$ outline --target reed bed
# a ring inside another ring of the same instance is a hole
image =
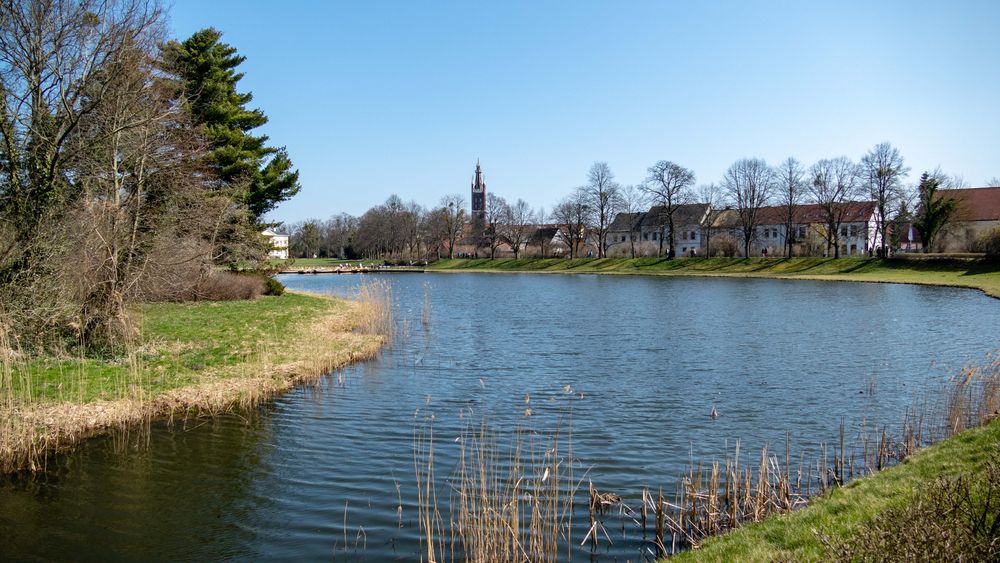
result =
[[[391,287],[387,282],[380,280],[377,281],[367,281],[360,284],[357,299],[359,305],[356,325],[363,334],[377,335],[389,341],[394,333],[394,311]]]
[[[787,437],[783,455],[775,455],[766,444],[757,454],[747,454],[743,462],[738,441],[733,453],[722,462],[713,461],[710,466],[692,464],[680,481],[672,503],[644,492],[644,511],[652,511],[657,522],[654,542],[662,556],[683,548],[697,548],[705,539],[776,514],[786,513],[808,504],[810,498],[846,483],[856,477],[877,472],[904,459],[922,447],[950,437],[967,429],[989,423],[1000,415],[1000,357],[992,353],[983,364],[965,367],[958,376],[951,378],[940,392],[930,394],[941,399],[935,402],[925,398],[906,413],[897,435],[893,435],[888,427],[864,428],[855,436],[848,436],[841,421],[838,440],[834,445],[823,445],[821,455],[809,464],[801,455],[796,462],[790,455],[790,445]]]
[[[448,478],[447,505],[443,512],[439,507],[440,496],[435,484],[433,430],[428,426],[415,434],[414,460],[418,486],[418,512],[421,534],[421,560],[437,562],[461,560],[479,562],[508,561],[555,561],[568,558],[571,516],[575,493],[579,484],[574,482],[571,440],[563,441],[558,429],[550,435],[537,435],[522,428],[515,429],[508,441],[501,440],[499,432],[484,420],[478,427],[469,427],[459,436],[460,450],[458,464]],[[567,546],[567,551],[561,554],[560,546]]]
[[[641,538],[642,557],[655,558],[700,546],[707,538],[806,506],[813,499],[862,476],[873,474],[901,461],[920,448],[1000,417],[1000,360],[992,353],[984,364],[970,366],[909,408],[897,427],[863,425],[852,432],[842,420],[833,443],[822,444],[817,454],[793,453],[792,438],[787,435],[780,449],[768,445],[746,453],[739,442],[720,460],[691,463],[670,495],[661,489],[643,488],[639,505],[633,510],[618,493],[598,488],[589,478],[586,484],[586,526],[574,525],[574,498],[582,483],[574,482],[572,455],[560,457],[558,432],[540,442],[525,442],[520,428],[506,439],[485,422],[462,433],[458,463],[447,479],[448,491],[439,491],[434,466],[434,438],[428,427],[414,435],[414,459],[417,478],[422,561],[545,561],[569,559],[579,545],[594,552],[613,543],[609,517],[618,517],[622,538]],[[447,507],[440,508],[447,495]]]

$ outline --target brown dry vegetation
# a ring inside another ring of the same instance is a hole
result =
[[[0,326],[0,472],[44,470],[46,455],[72,446],[84,438],[108,431],[141,428],[152,420],[208,416],[228,411],[251,408],[299,384],[314,381],[330,371],[353,362],[373,357],[389,337],[391,307],[374,299],[387,299],[387,290],[371,290],[363,299],[353,302],[343,302],[325,298],[314,298],[320,306],[330,304],[310,321],[285,332],[269,330],[266,318],[253,319],[262,331],[247,330],[254,341],[246,344],[252,351],[237,360],[199,370],[197,377],[191,384],[159,391],[151,382],[154,374],[144,369],[140,351],[133,350],[117,361],[127,365],[126,375],[116,384],[120,389],[119,398],[90,400],[51,400],[31,391],[32,370],[24,364],[23,355],[14,352],[4,330]],[[168,353],[175,353],[179,342],[154,342],[146,345],[147,351],[161,347]],[[272,334],[271,341],[260,341],[261,334]],[[86,369],[81,358],[80,371]]]

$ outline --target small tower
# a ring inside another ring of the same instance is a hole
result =
[[[485,223],[485,218],[486,184],[483,177],[479,161],[477,158],[477,163],[475,171],[475,176],[471,186],[471,198],[472,222]]]

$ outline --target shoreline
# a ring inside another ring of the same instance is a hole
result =
[[[931,483],[944,478],[953,479],[981,471],[989,457],[990,451],[1000,447],[1000,420],[993,420],[981,426],[973,427],[918,450],[901,462],[876,472],[850,481],[823,494],[810,498],[808,505],[798,510],[770,515],[757,522],[752,522],[707,539],[698,547],[666,556],[658,561],[729,561],[822,560],[831,556],[829,549],[852,537],[877,515],[891,508],[906,505]]]
[[[536,259],[510,259],[488,260],[448,259],[427,266],[427,272],[453,273],[511,273],[607,275],[698,278],[696,277],[825,281],[838,282],[906,284],[978,290],[988,297],[1000,299],[1000,263],[984,261],[924,260],[842,258],[838,259],[819,258],[813,259],[758,258],[706,259],[699,258],[651,259]],[[819,274],[793,271],[767,271],[786,264],[793,260],[806,269],[822,266],[844,266],[843,271]],[[709,259],[717,264],[723,262],[720,268],[758,267],[768,269],[763,271],[745,270],[717,271],[697,269]],[[964,283],[957,281],[962,276],[983,276]],[[859,267],[872,266],[873,271],[849,273]],[[986,271],[970,273],[974,267],[984,267]],[[664,264],[677,267],[656,269]],[[503,267],[513,262],[518,264],[511,267]],[[596,262],[598,267],[591,266]]]
[[[333,370],[375,357],[387,340],[384,336],[363,331],[368,313],[363,302],[337,299],[321,295],[288,292],[293,295],[327,301],[328,311],[297,323],[290,358],[265,353],[205,370],[208,374],[199,382],[157,392],[134,386],[127,397],[86,401],[44,401],[14,407],[0,427],[0,474],[45,471],[49,456],[70,450],[84,440],[119,430],[127,430],[158,421],[217,415],[255,407],[300,385],[314,383]],[[139,367],[137,376],[143,383],[156,382],[154,369]],[[218,307],[241,302],[217,302]],[[267,324],[267,318],[257,318],[260,325]]]

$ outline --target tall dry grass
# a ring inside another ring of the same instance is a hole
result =
[[[809,460],[804,452],[794,456],[790,435],[778,451],[765,444],[760,450],[745,452],[738,441],[724,459],[690,464],[671,496],[645,488],[637,511],[625,503],[621,496],[588,483],[586,514],[588,518],[582,537],[571,537],[574,497],[579,485],[572,478],[572,451],[563,459],[557,433],[543,443],[525,442],[520,430],[504,436],[485,422],[460,436],[461,447],[458,465],[450,475],[448,492],[439,491],[435,473],[433,434],[427,429],[414,435],[414,457],[418,486],[421,558],[430,561],[460,560],[492,561],[569,559],[574,545],[588,545],[592,551],[613,541],[605,525],[605,515],[619,514],[624,537],[628,525],[635,537],[643,537],[648,556],[663,556],[700,545],[707,538],[805,506],[814,498],[861,476],[873,474],[906,458],[919,448],[1000,417],[1000,361],[992,354],[984,364],[965,368],[940,389],[934,390],[904,414],[901,424],[892,427],[863,425],[853,436],[842,420],[834,442],[821,445],[820,452]]]
[[[37,370],[27,355],[19,352],[6,325],[0,322],[0,473],[44,470],[50,454],[72,446],[88,436],[109,432],[120,447],[141,445],[148,437],[148,429],[152,419],[185,420],[191,417],[214,416],[225,412],[250,410],[297,385],[314,383],[334,369],[373,357],[392,334],[391,294],[384,288],[375,287],[363,293],[364,300],[350,303],[347,312],[340,310],[321,317],[295,334],[283,334],[280,342],[249,344],[249,351],[235,366],[226,366],[226,373],[205,373],[202,382],[188,386],[154,393],[150,374],[143,362],[144,343],[134,341],[115,361],[126,366],[124,370],[111,370],[115,379],[101,382],[102,399],[85,402],[88,391],[87,359],[82,356],[59,364],[71,366],[53,383],[36,382]],[[46,392],[43,397],[34,391],[44,386]]]
[[[541,437],[516,429],[507,440],[491,425],[484,421],[477,427],[467,428],[459,438],[460,445],[459,462],[450,476],[446,507],[442,508],[443,495],[436,489],[433,431],[429,426],[414,435],[414,463],[418,486],[418,516],[421,533],[421,560],[440,562],[462,560],[480,562],[507,561],[560,561],[560,546],[569,546],[570,525],[575,493],[580,484],[574,483],[571,438],[564,443],[558,429],[553,434]]]
[[[681,480],[673,502],[650,502],[649,507],[664,523],[671,545],[667,549],[666,540],[657,527],[656,542],[663,555],[684,547],[696,547],[705,539],[776,514],[788,512],[807,504],[810,498],[845,484],[856,477],[874,473],[906,458],[920,448],[955,435],[967,429],[987,424],[1000,416],[1000,357],[994,352],[983,364],[967,366],[940,389],[931,392],[905,413],[896,435],[888,427],[864,428],[855,436],[848,436],[841,421],[837,443],[822,446],[822,453],[810,463],[806,463],[803,455],[793,464],[787,438],[783,456],[774,455],[766,444],[755,458],[750,455],[741,463],[740,445],[721,464],[715,460],[708,468],[704,464],[692,465]]]
[[[356,324],[359,331],[365,334],[377,335],[383,338],[388,342],[393,336],[395,325],[392,292],[390,284],[382,280],[362,282],[358,288],[357,299],[359,305]]]

